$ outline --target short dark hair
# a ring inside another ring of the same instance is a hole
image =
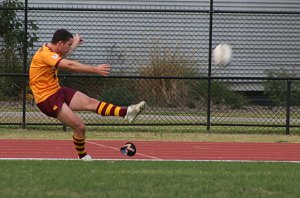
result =
[[[53,35],[51,42],[53,44],[55,44],[59,42],[60,41],[66,42],[72,38],[73,38],[73,35],[68,31],[64,29],[58,29]]]

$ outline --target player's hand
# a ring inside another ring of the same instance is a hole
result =
[[[83,41],[78,33],[76,33],[76,34],[73,38],[72,45],[71,45],[69,50],[64,56],[66,57],[73,53],[76,48],[81,44],[83,43]]]
[[[98,74],[104,76],[108,76],[110,72],[111,68],[111,66],[107,64],[102,64],[100,65],[99,65],[95,67],[97,75]]]
[[[70,50],[71,52],[76,49],[79,45],[83,43],[83,41],[78,33],[77,32],[73,39],[72,46],[71,44]]]
[[[76,46],[76,47],[81,44],[83,43],[83,41],[79,34],[77,32],[75,36],[74,36],[72,45]]]

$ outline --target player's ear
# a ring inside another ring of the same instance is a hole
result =
[[[60,41],[56,44],[60,45],[64,45],[66,43],[64,41]]]
[[[55,45],[60,48],[62,46],[63,42],[62,41],[58,41]]]

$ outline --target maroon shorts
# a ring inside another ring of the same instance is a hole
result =
[[[69,88],[65,87],[61,87],[58,91],[49,97],[45,100],[37,104],[38,108],[45,114],[48,116],[56,118],[58,113],[60,110],[64,102],[65,103],[68,105],[69,105],[73,97],[76,92],[76,90]]]

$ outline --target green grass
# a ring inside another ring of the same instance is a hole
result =
[[[0,161],[1,172],[0,173],[1,178],[0,183],[1,188],[0,197],[28,197],[32,198],[39,197],[106,197],[111,198],[116,197],[129,198],[146,197],[144,198],[155,197],[205,197],[210,198],[242,197],[246,198],[265,197],[299,197],[300,173],[300,165],[291,163],[241,163],[201,162],[160,162],[126,161],[95,161],[91,162],[73,161]]]

